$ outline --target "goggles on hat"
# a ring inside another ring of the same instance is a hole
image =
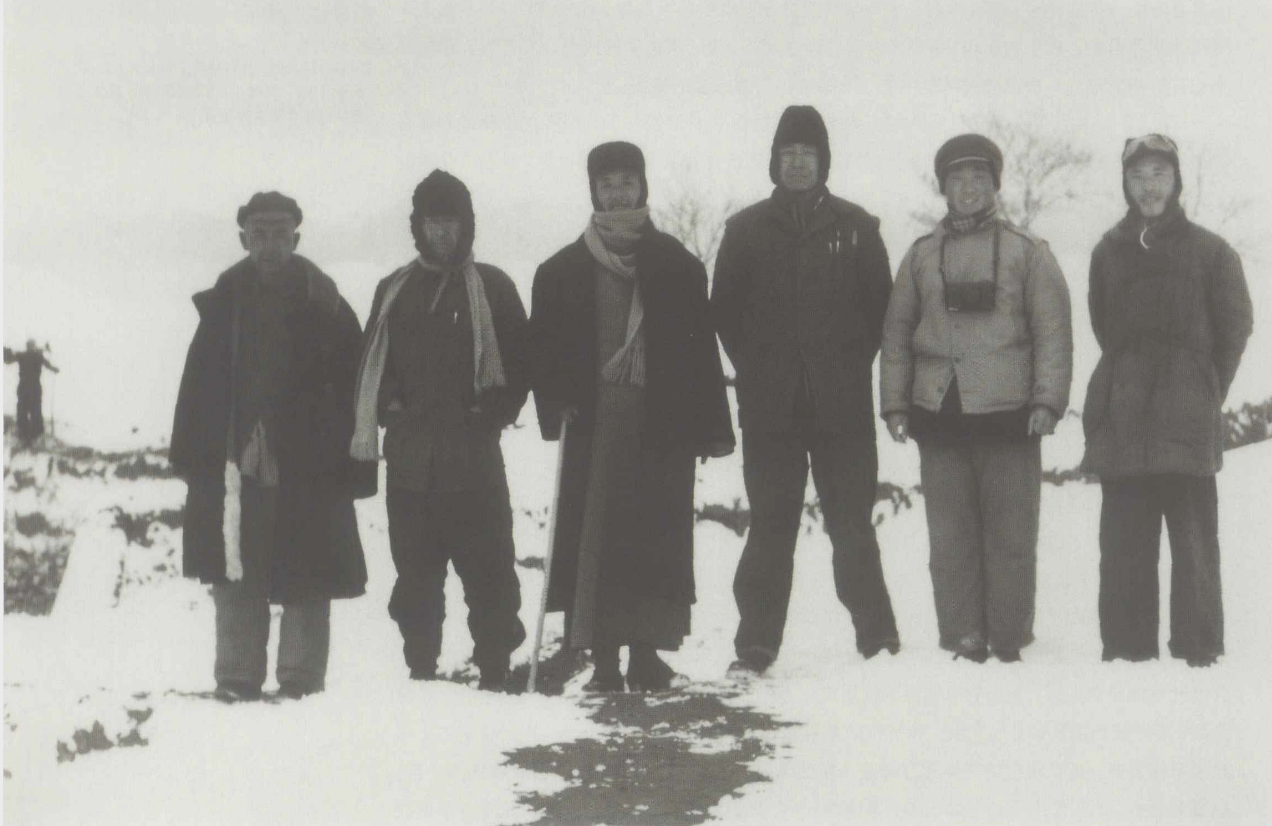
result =
[[[1136,154],[1142,151],[1160,152],[1178,156],[1179,152],[1178,148],[1174,141],[1168,137],[1157,133],[1151,133],[1142,137],[1126,139],[1121,163],[1126,163]]]

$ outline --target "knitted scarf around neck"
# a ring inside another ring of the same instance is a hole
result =
[[[391,307],[408,279],[416,272],[426,269],[436,269],[435,265],[418,257],[388,277],[378,316],[370,321],[373,325],[371,337],[363,354],[355,387],[355,424],[349,455],[356,460],[373,461],[379,460],[378,439],[378,398],[389,349],[388,317]],[[430,307],[430,314],[435,310],[442,292],[455,272],[462,274],[469,304],[473,341],[474,365],[473,376],[474,390],[477,397],[491,388],[506,386],[506,379],[491,310],[481,277],[470,253],[461,263],[445,271]]]
[[[648,205],[636,209],[594,213],[583,234],[584,241],[589,251],[600,265],[621,278],[634,282],[625,343],[602,368],[601,376],[607,383],[645,386],[645,342],[643,328],[643,302],[637,274],[635,247],[649,221]]]

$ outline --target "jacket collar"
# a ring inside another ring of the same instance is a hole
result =
[[[310,260],[294,253],[288,265],[293,274],[298,274],[305,279],[304,289],[307,301],[332,314],[338,312],[340,300],[339,293],[334,281],[324,273]],[[245,280],[256,277],[255,268],[249,257],[244,257],[221,274],[213,287],[196,293],[192,299],[201,316],[214,308],[231,305],[235,288]]]
[[[838,212],[834,198],[823,184],[815,188],[811,205],[805,213],[805,225],[801,227],[796,216],[799,199],[797,195],[776,186],[767,202],[769,217],[786,232],[804,237],[810,235],[831,224],[835,221]]]
[[[1177,203],[1170,208],[1168,213],[1145,231],[1145,221],[1133,207],[1127,213],[1107,234],[1110,238],[1127,243],[1141,244],[1141,237],[1147,244],[1146,248],[1153,246],[1153,238],[1158,240],[1178,235],[1190,224],[1182,206]]]

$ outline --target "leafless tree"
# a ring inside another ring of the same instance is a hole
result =
[[[681,241],[689,251],[702,261],[710,275],[718,249],[723,236],[726,220],[735,209],[735,204],[732,198],[714,206],[702,192],[691,185],[683,185],[672,197],[654,210],[654,220],[658,228]]]
[[[999,199],[999,210],[1018,227],[1027,228],[1044,212],[1055,205],[1077,198],[1080,192],[1080,179],[1093,160],[1090,152],[1062,138],[1043,135],[1033,127],[992,117],[979,131],[993,140],[1002,150],[1004,162]],[[943,207],[934,206],[912,211],[910,219],[926,227],[934,225],[944,213]],[[927,181],[933,194],[940,191],[935,178],[928,174]]]
[[[1200,224],[1225,237],[1231,245],[1244,256],[1258,256],[1267,235],[1262,236],[1251,226],[1250,215],[1257,202],[1253,198],[1240,196],[1215,197],[1211,190],[1207,170],[1208,153],[1203,150],[1189,160],[1182,160],[1184,183],[1181,200],[1189,216]]]

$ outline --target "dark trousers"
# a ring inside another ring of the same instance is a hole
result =
[[[16,411],[16,427],[19,439],[25,442],[32,441],[44,433],[44,423],[42,413],[42,393],[38,390],[18,393]]]
[[[1223,653],[1223,617],[1215,476],[1158,475],[1104,479],[1100,524],[1100,575],[1099,612],[1104,658],[1150,659],[1158,656],[1159,593],[1158,564],[1162,519],[1167,523],[1171,556],[1170,653],[1177,658],[1211,658]]]
[[[877,450],[874,438],[816,434],[806,427],[799,434],[743,434],[744,481],[751,510],[751,525],[732,588],[741,618],[734,645],[739,657],[765,664],[776,657],[781,645],[790,599],[795,545],[804,507],[804,495],[810,463],[826,530],[831,540],[833,577],[837,596],[850,613],[854,624],[858,651],[869,652],[899,639],[894,616],[884,579],[872,518],[877,482]]]
[[[398,576],[389,602],[389,615],[397,622],[403,637],[405,661],[411,669],[433,671],[440,651],[445,610],[444,587],[448,562],[453,564],[462,583],[468,611],[468,626],[474,642],[473,660],[482,672],[506,668],[510,653],[525,640],[525,630],[517,615],[522,600],[516,571],[509,494],[505,487],[456,492],[428,493],[389,485],[386,493],[391,553]]]

